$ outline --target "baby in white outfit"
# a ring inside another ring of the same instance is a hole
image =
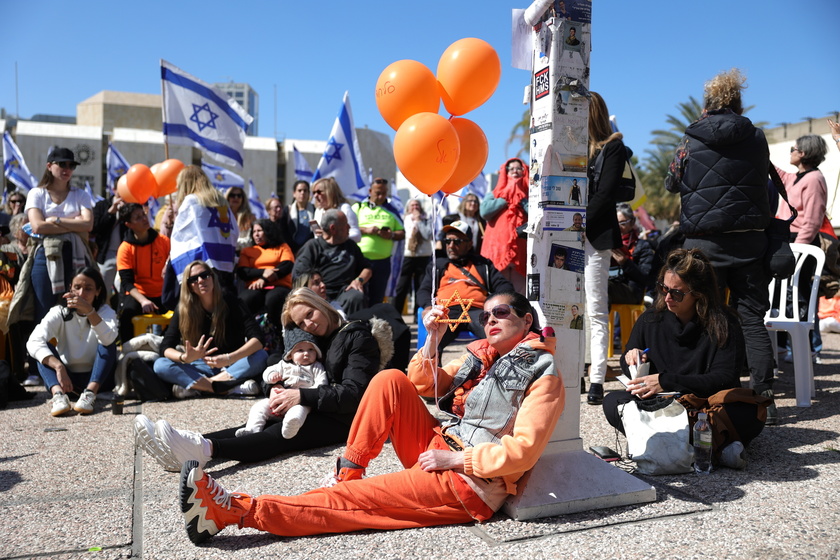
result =
[[[310,388],[328,384],[328,377],[323,366],[318,360],[322,355],[315,342],[314,336],[298,328],[294,327],[283,332],[287,351],[282,361],[266,369],[263,374],[263,379],[267,386],[280,384],[285,389]],[[269,408],[269,399],[265,398],[252,405],[245,427],[236,430],[236,437],[262,431],[269,420],[280,420]],[[299,404],[290,408],[283,417],[282,436],[287,439],[293,438],[298,433],[312,407]]]

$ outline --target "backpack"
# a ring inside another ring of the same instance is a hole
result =
[[[626,154],[625,164],[623,172],[618,184],[614,190],[614,202],[628,202],[633,200],[636,195],[636,186],[637,180],[630,159],[633,153],[631,149],[625,146]],[[592,182],[597,186],[599,182],[604,163],[604,151],[600,150],[595,159],[593,166]]]

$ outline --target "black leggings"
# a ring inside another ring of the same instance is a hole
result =
[[[350,432],[350,422],[344,423],[332,416],[321,414],[314,410],[308,416],[295,437],[288,439],[282,437],[282,422],[268,423],[262,432],[239,437],[234,436],[237,428],[232,428],[210,433],[204,436],[212,442],[214,458],[230,459],[243,462],[257,462],[273,458],[283,453],[317,448],[346,442]]]

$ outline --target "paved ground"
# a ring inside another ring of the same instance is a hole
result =
[[[123,416],[112,416],[109,403],[100,403],[92,416],[49,417],[42,388],[33,402],[12,404],[0,413],[0,558],[144,558],[148,559],[197,558],[450,558],[454,556],[480,558],[807,558],[832,559],[840,557],[840,508],[836,505],[840,483],[840,335],[826,335],[825,364],[816,367],[816,397],[812,408],[794,408],[791,366],[784,367],[778,383],[780,426],[767,428],[748,450],[749,464],[745,471],[722,469],[708,476],[688,475],[648,478],[658,489],[658,502],[519,523],[500,515],[486,524],[289,539],[229,528],[202,547],[194,547],[186,537],[176,502],[177,475],[164,472],[153,460],[134,450],[131,424],[137,413],[170,420],[174,426],[203,431],[244,421],[252,400],[212,399],[142,404],[128,400]],[[227,487],[254,493],[297,493],[311,489],[332,466],[340,448],[335,446],[253,465],[213,462],[207,469]],[[617,447],[616,436],[603,419],[599,407],[581,405],[583,447],[597,444]],[[398,467],[389,447],[369,470],[373,475]]]

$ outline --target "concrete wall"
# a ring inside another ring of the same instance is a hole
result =
[[[89,181],[94,192],[99,192],[104,182],[102,170],[105,156],[102,141],[102,131],[101,127],[57,124],[26,121],[18,121],[13,136],[30,171],[40,180],[46,168],[48,154],[53,146],[65,147],[71,149],[80,165],[73,174],[72,185],[84,188],[85,180]]]

